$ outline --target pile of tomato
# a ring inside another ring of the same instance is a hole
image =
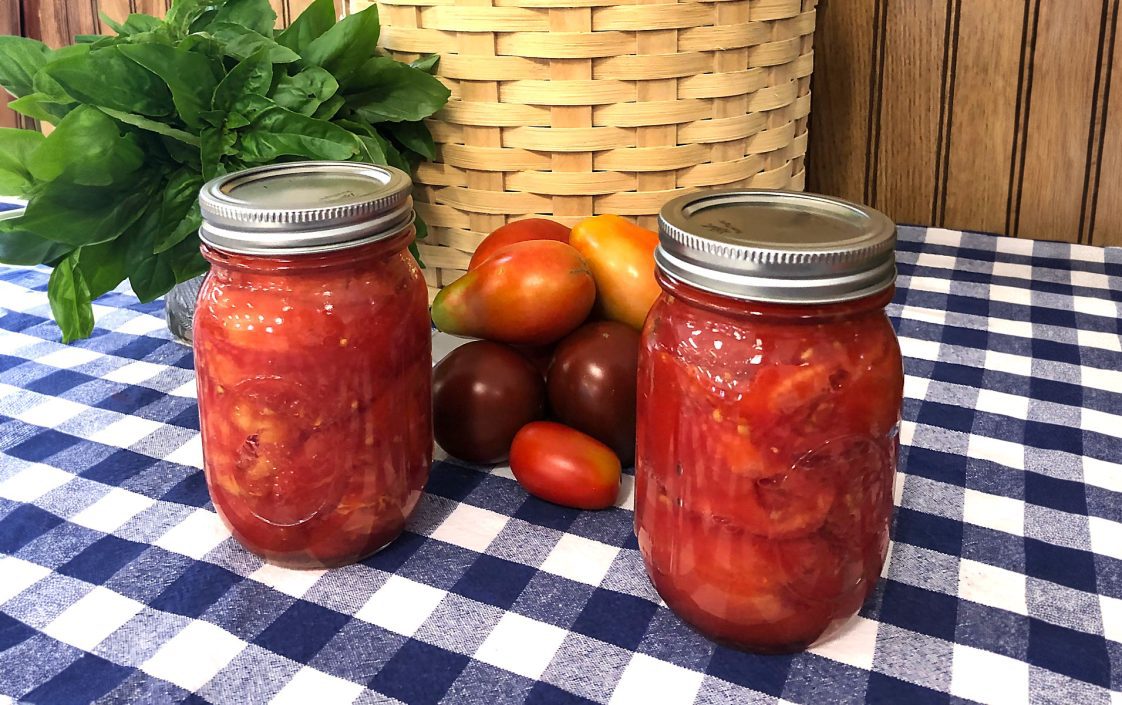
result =
[[[654,278],[654,252],[658,235],[616,216],[596,216],[569,228],[550,220],[536,218],[513,222],[489,235],[477,248],[466,275],[441,291],[432,305],[432,320],[439,330],[480,339],[457,348],[435,368],[433,382],[434,430],[436,441],[452,456],[474,463],[495,463],[508,459],[514,475],[530,494],[567,506],[593,510],[616,503],[622,468],[635,460],[636,382],[641,327],[660,290]]]

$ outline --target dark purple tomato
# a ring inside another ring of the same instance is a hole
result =
[[[634,462],[636,419],[636,391],[638,356],[640,334],[627,325],[612,321],[596,321],[584,325],[558,343],[547,377],[548,399],[554,415],[563,423],[585,433],[602,442],[615,452],[625,467]]]
[[[433,372],[433,413],[434,435],[437,442],[449,455],[472,463],[495,463],[507,459],[514,436],[523,426],[544,416],[545,386],[540,373],[525,357],[507,346],[489,341],[473,341],[454,350],[437,365]]]

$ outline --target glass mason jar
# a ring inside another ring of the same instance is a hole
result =
[[[799,651],[857,612],[877,581],[888,547],[903,387],[901,353],[885,309],[893,291],[895,227],[883,214],[844,202],[812,195],[764,191],[718,191],[683,196],[668,203],[661,212],[656,274],[664,290],[647,319],[639,357],[635,530],[650,579],[668,606],[705,636],[734,647],[763,652]]]
[[[202,252],[212,266],[200,292],[193,331],[205,474],[216,510],[236,538],[251,551],[275,563],[291,567],[326,567],[357,561],[397,538],[418,501],[431,464],[431,340],[426,286],[408,247],[414,235],[409,176],[395,169],[355,163],[307,162],[261,167],[221,177],[205,185],[200,195]]]

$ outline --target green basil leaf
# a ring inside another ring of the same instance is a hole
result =
[[[0,221],[0,263],[12,265],[31,266],[51,261],[68,252],[72,247],[38,236],[23,227],[22,218]]]
[[[74,247],[95,244],[116,238],[134,223],[151,197],[151,188],[138,188],[127,195],[105,188],[82,186],[57,181],[49,183],[29,202],[25,215],[20,218],[22,227],[39,236]]]
[[[52,51],[44,44],[36,40],[16,36],[2,35],[0,39],[0,85],[16,97],[22,97],[35,91],[33,76],[47,63]]]
[[[78,248],[76,266],[88,286],[91,299],[95,299],[117,287],[127,276],[125,265],[125,249],[122,243],[115,239],[99,244]]]
[[[338,112],[345,104],[345,99],[340,94],[335,94],[330,97],[317,108],[312,117],[323,120],[332,120]]]
[[[111,39],[111,38],[98,34],[80,34],[74,36],[74,42],[78,44],[96,44],[106,39]]]
[[[39,121],[51,124],[55,124],[64,117],[75,104],[71,103],[60,103],[43,93],[35,92],[9,102],[8,107],[14,111]]]
[[[164,29],[166,25],[159,18],[148,15],[137,13],[131,13],[120,28],[114,26],[114,29],[121,35],[135,35],[150,32],[157,32]],[[104,14],[101,19],[105,19]]]
[[[149,116],[165,116],[173,111],[172,94],[163,81],[153,73],[126,57],[118,46],[90,51],[86,56],[73,56],[51,62],[41,70],[54,80],[70,95],[82,102],[102,107]]]
[[[216,38],[209,34],[205,33],[195,33],[187,36],[178,42],[175,46],[181,50],[203,55],[209,58],[220,65],[225,55],[223,46]]]
[[[450,95],[450,91],[437,79],[421,71],[387,57],[374,57],[367,60],[347,84],[347,105],[360,117],[372,123],[387,122],[417,121],[430,116],[442,107]]]
[[[152,201],[141,207],[142,212],[137,220],[122,238],[122,242],[125,252],[125,265],[131,287],[139,299],[144,302],[150,301],[167,292],[175,284],[175,275],[168,261],[166,253],[154,254],[153,250],[157,239],[167,235],[161,231],[161,222],[162,202]]]
[[[206,56],[159,44],[120,45],[119,50],[126,56],[161,78],[170,90],[179,117],[190,127],[200,127],[199,112],[208,109],[220,75],[221,67],[213,65]]]
[[[145,156],[132,135],[122,136],[115,122],[96,108],[83,105],[69,113],[33,153],[28,162],[29,171],[38,180],[48,182],[63,177],[71,183],[88,186],[105,186],[120,182],[141,167]]]
[[[186,237],[171,249],[161,255],[171,268],[176,283],[183,282],[206,272],[210,266],[201,255],[198,237]],[[197,203],[194,211],[197,213]],[[201,216],[197,219],[201,222]]]
[[[272,62],[268,59],[269,51],[268,47],[263,47],[251,56],[239,62],[221,81],[214,90],[211,102],[211,108],[216,111],[228,111],[233,109],[239,98],[247,94],[263,95],[269,90],[273,77]]]
[[[218,6],[222,5],[224,0],[174,0],[165,17],[164,21],[170,30],[180,36],[188,34],[193,28],[194,23],[201,17],[207,14],[213,16]]]
[[[92,333],[94,322],[90,290],[81,272],[76,266],[77,251],[64,258],[53,270],[48,283],[48,297],[54,318],[61,330],[63,342],[68,343],[76,339],[88,337]]]
[[[377,43],[380,31],[377,5],[372,5],[360,12],[346,17],[332,26],[320,36],[311,41],[300,54],[308,62],[325,68],[343,83],[353,73],[369,58]]]
[[[210,27],[210,32],[223,46],[226,54],[240,60],[248,58],[255,54],[263,48],[269,48],[268,57],[271,63],[290,63],[300,60],[300,55],[288,48],[280,45],[271,39],[244,27],[229,23],[216,23]]]
[[[189,216],[193,204],[197,207],[198,194],[203,182],[199,175],[188,170],[181,170],[172,175],[165,188],[161,200],[160,223],[152,254],[158,254],[173,247],[201,226],[201,216],[196,212],[197,221]]]
[[[179,139],[161,135],[160,140],[169,157],[174,161],[198,173],[202,172],[201,160],[198,145],[199,139],[192,135],[195,140],[194,144],[185,143]]]
[[[239,97],[233,107],[231,115],[235,115],[239,118],[238,127],[243,127],[251,123],[260,115],[268,110],[277,107],[273,101],[263,96],[254,94],[247,94]],[[228,120],[226,129],[234,129],[233,124]],[[236,152],[228,151],[228,155]]]
[[[256,163],[271,162],[283,156],[298,156],[310,159],[347,160],[359,150],[355,136],[346,130],[329,122],[312,118],[277,107],[263,112],[241,136],[241,155],[243,159]]]
[[[435,144],[429,129],[422,121],[410,122],[393,123],[387,126],[392,137],[403,146],[420,156],[430,160],[435,159]]]
[[[333,0],[314,0],[286,29],[276,36],[276,41],[282,45],[297,52],[301,52],[315,39],[322,35],[336,23],[336,12]]]
[[[371,163],[384,165],[388,163],[388,159],[383,149],[381,142],[374,138],[364,135],[357,135],[363,150],[361,154],[356,156],[361,158],[359,160]]]
[[[429,74],[434,74],[439,62],[440,55],[435,53],[422,56],[410,63],[411,67],[421,70]]]
[[[167,257],[160,255],[154,255],[137,265],[136,269],[130,271],[129,280],[131,287],[141,302],[149,302],[167,293],[176,284],[176,276]]]
[[[41,132],[11,128],[0,128],[0,194],[13,195],[25,195],[33,184],[33,178],[28,164],[31,154],[45,141]]]
[[[221,127],[209,127],[203,129],[200,134],[200,155],[203,179],[208,181],[213,178],[226,172],[222,165],[223,157],[235,142],[237,136]]]
[[[292,76],[283,75],[270,92],[270,96],[278,106],[309,116],[313,115],[320,106],[335,94],[339,87],[334,77],[326,70],[317,66],[311,66]]]
[[[415,230],[415,239],[426,239],[429,234],[427,223],[422,218],[419,214],[415,214],[414,224]]]
[[[213,20],[214,23],[224,22],[243,26],[264,36],[271,36],[276,22],[276,14],[267,0],[228,0],[218,10]]]
[[[157,134],[172,138],[187,145],[198,147],[199,143],[198,137],[185,131],[174,128],[166,124],[146,117],[108,108],[100,107],[101,111],[119,121]]]
[[[107,25],[116,32],[119,36],[127,34],[127,33],[122,24],[114,20],[103,11],[98,13],[98,17],[103,24]]]

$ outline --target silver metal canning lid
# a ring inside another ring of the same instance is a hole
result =
[[[835,198],[797,192],[725,189],[699,192],[675,198],[664,205],[659,216],[660,243],[655,254],[657,266],[670,277],[700,289],[738,299],[785,303],[827,303],[856,299],[881,291],[894,283],[896,272],[894,251],[896,238],[895,224],[880,212]]]
[[[199,204],[203,219],[199,237],[207,245],[226,252],[256,255],[310,254],[351,248],[389,237],[412,222],[411,180],[407,174],[392,167],[349,162],[307,161],[262,166],[225,175],[209,181],[200,191]]]

